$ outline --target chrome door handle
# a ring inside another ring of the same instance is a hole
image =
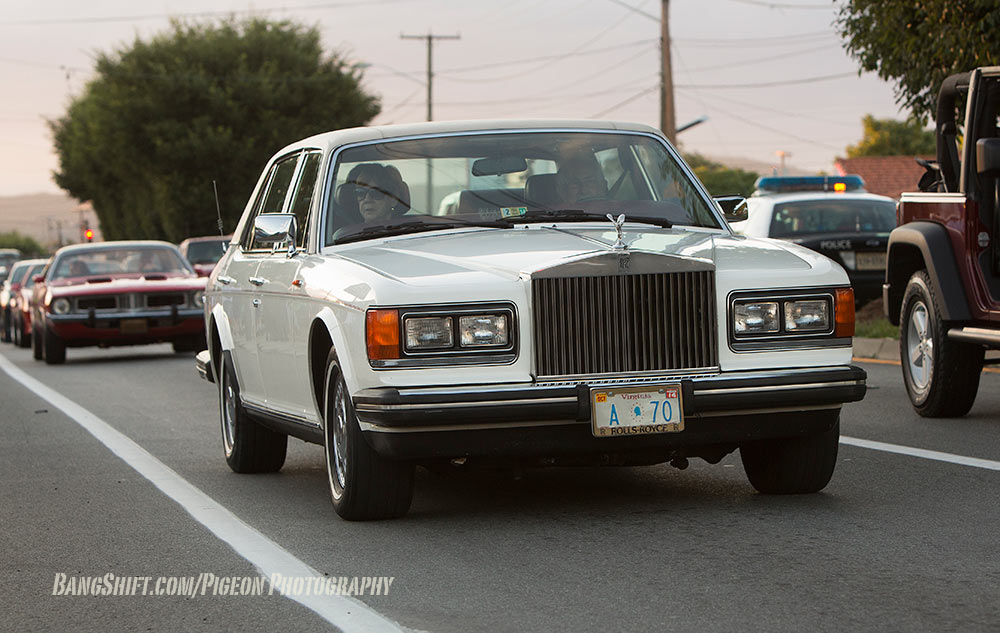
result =
[[[236,281],[231,277],[222,275],[217,278],[218,282],[226,285],[230,285]]]
[[[268,282],[267,280],[262,278],[256,277],[250,277],[249,280],[250,283],[256,286],[261,286]]]
[[[253,307],[259,307],[261,304],[261,300],[258,298],[254,298],[253,300],[252,298],[252,303]]]

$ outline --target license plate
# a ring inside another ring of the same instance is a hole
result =
[[[606,437],[679,432],[684,430],[680,384],[669,384],[667,385],[649,385],[640,387],[604,388],[591,388],[592,434],[597,437]]]
[[[148,327],[146,319],[139,318],[137,319],[121,319],[119,329],[122,334],[142,334],[147,332]]]
[[[885,270],[886,266],[886,254],[883,252],[856,252],[856,266],[858,270]]]

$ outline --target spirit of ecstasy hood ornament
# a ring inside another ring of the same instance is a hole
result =
[[[617,233],[617,238],[612,247],[613,250],[618,251],[627,251],[627,246],[623,240],[623,227],[625,220],[625,214],[620,214],[617,219],[610,213],[605,215],[613,224]]]

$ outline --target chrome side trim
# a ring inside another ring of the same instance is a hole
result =
[[[531,398],[511,400],[471,401],[452,403],[412,404],[372,405],[361,403],[355,405],[356,411],[371,412],[402,410],[417,410],[429,408],[435,409],[442,408],[451,408],[470,407],[475,408],[497,406],[522,405],[539,405],[577,402],[577,397],[553,397],[551,398]]]
[[[534,427],[590,425],[590,421],[567,420],[545,421],[531,421],[509,422],[469,425],[444,425],[413,427],[388,427],[365,422],[359,420],[359,425],[362,431],[367,431],[383,433],[408,433],[431,432],[444,432],[486,430],[506,429],[524,427]]]
[[[857,385],[864,384],[864,381],[858,380],[850,380],[846,381],[838,381],[822,383],[818,383],[782,385],[776,385],[753,387],[721,388],[707,388],[701,389],[695,388],[695,394],[718,394],[741,393],[749,393],[765,391],[783,391],[832,387]]]

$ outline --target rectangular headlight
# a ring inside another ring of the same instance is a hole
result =
[[[460,316],[459,321],[459,332],[460,344],[462,348],[475,347],[500,347],[508,345],[508,336],[507,317],[503,315],[474,315],[470,316]]]
[[[405,319],[406,350],[428,350],[448,348],[453,347],[453,334],[452,317],[431,317],[409,318]]]
[[[784,302],[785,330],[791,332],[809,332],[829,330],[831,326],[829,304],[827,300],[799,300]]]
[[[774,333],[778,332],[780,327],[778,303],[774,301],[749,301],[745,300],[734,302],[734,331],[737,335],[744,334],[751,334]]]

